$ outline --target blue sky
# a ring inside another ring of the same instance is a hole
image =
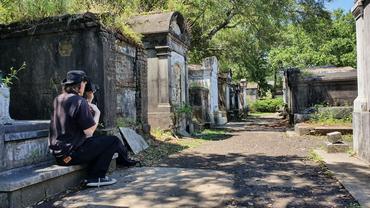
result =
[[[333,0],[333,2],[331,3],[326,3],[326,8],[330,10],[331,11],[336,10],[334,9],[340,8],[344,9],[345,13],[349,12],[354,5],[354,0]]]

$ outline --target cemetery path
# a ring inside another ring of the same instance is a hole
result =
[[[157,167],[132,168],[115,172],[112,176],[126,175],[118,180],[117,184],[98,189],[76,188],[36,207],[122,207],[118,205],[113,205],[110,200],[106,201],[114,196],[121,200],[120,205],[129,201],[133,190],[136,198],[130,199],[138,206],[124,206],[128,207],[149,207],[140,205],[145,201],[155,207],[273,207],[313,207],[317,208],[330,207],[356,207],[357,202],[335,177],[331,177],[318,163],[308,159],[311,155],[309,150],[319,148],[324,142],[320,137],[310,136],[295,136],[286,121],[279,119],[274,116],[266,116],[262,117],[250,117],[242,122],[229,123],[219,128],[229,128],[230,130],[223,140],[210,141],[201,146],[184,150],[180,153],[161,160]],[[207,179],[214,181],[233,181],[229,185],[213,184],[206,190],[199,192],[190,192],[188,187],[177,192],[173,191],[185,182],[194,184]],[[172,188],[167,192],[156,193],[168,184],[157,184],[153,181],[167,181],[167,178],[171,179],[170,183]],[[189,200],[185,205],[165,204],[164,201],[174,200],[175,194],[179,195],[176,200]],[[184,178],[178,178],[178,171],[192,175]],[[144,197],[154,193],[157,197],[150,199]],[[77,206],[84,199],[88,200],[85,205]],[[139,180],[139,174],[146,176]],[[133,187],[136,181],[140,187]],[[209,195],[210,192],[219,193],[215,195]],[[208,202],[218,202],[211,206]],[[112,206],[103,206],[104,202]],[[175,177],[167,177],[172,173]],[[353,143],[348,142],[351,148]],[[149,189],[154,186],[154,191]],[[194,170],[194,174],[189,174]]]
[[[311,156],[310,149],[317,149],[324,144],[322,137],[308,136],[295,136],[287,121],[279,119],[274,116],[252,117],[243,122],[230,123],[220,128],[227,128],[231,126],[239,125],[228,133],[227,139],[209,142],[199,147],[188,149],[161,161],[161,166],[169,167],[203,169],[223,171],[234,176],[233,192],[226,196],[224,201],[219,207],[332,207],[351,207],[356,204],[355,200],[341,184],[321,167],[319,163],[306,159]],[[347,142],[352,149],[353,143]]]

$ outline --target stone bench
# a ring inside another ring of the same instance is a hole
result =
[[[86,177],[87,165],[61,166],[47,162],[46,163],[29,166],[2,172],[0,176],[0,207],[9,208],[26,207],[35,204],[43,199],[56,195],[83,182]],[[110,171],[114,171],[116,169],[115,160],[118,156],[116,152],[110,165]]]
[[[0,207],[10,207],[8,208],[24,207],[35,204],[45,198],[50,197],[68,189],[82,182],[83,179],[86,173],[85,166],[81,165],[75,166],[66,166],[64,167],[56,165],[44,164],[39,166],[19,168],[18,170],[9,171],[0,176]]]
[[[86,174],[86,165],[66,166],[60,166],[56,165],[54,158],[49,152],[47,140],[49,123],[48,121],[23,121],[7,126],[0,126],[0,207],[11,208],[25,207],[35,204],[43,199],[50,197],[69,189],[84,181]],[[118,156],[117,152],[113,157],[110,167],[110,171],[116,170],[115,160]]]

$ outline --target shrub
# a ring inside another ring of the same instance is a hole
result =
[[[252,111],[257,112],[276,112],[281,104],[282,107],[284,105],[283,98],[274,98],[276,99],[272,99],[258,100],[257,101],[253,103],[251,107]]]

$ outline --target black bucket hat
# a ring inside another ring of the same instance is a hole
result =
[[[92,82],[92,79],[86,76],[85,72],[84,71],[74,70],[73,71],[69,71],[67,74],[67,78],[64,79],[61,84],[63,85],[70,84],[79,83],[83,81],[90,83]]]

